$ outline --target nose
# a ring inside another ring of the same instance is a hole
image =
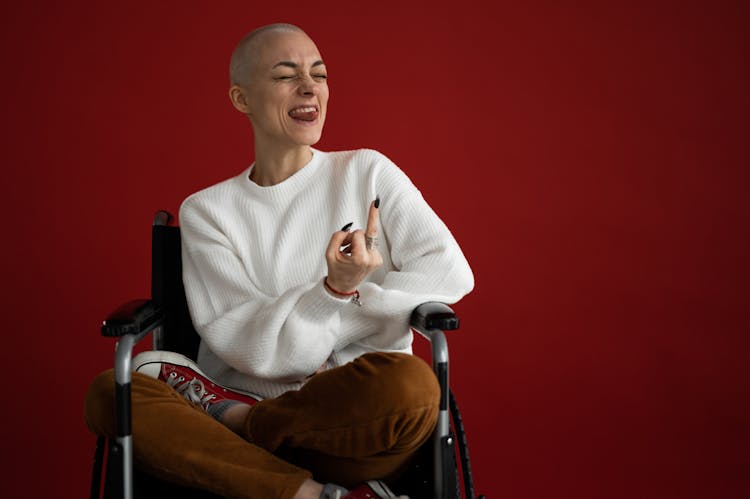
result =
[[[318,95],[319,91],[319,87],[312,77],[308,75],[302,79],[299,85],[298,90],[300,95],[310,96],[314,96]]]

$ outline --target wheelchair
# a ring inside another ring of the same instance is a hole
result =
[[[113,440],[103,436],[97,437],[91,481],[90,499],[170,499],[212,499],[220,497],[199,489],[192,489],[166,482],[133,466],[132,446],[130,392],[132,352],[136,344],[151,333],[153,349],[177,352],[196,360],[200,339],[190,319],[182,278],[180,228],[173,224],[174,218],[169,212],[161,210],[156,213],[152,228],[151,299],[132,300],[119,307],[104,320],[100,329],[103,336],[117,338],[115,353],[115,413],[117,438]],[[413,499],[461,499],[461,480],[465,499],[475,499],[473,480],[464,428],[455,398],[449,388],[448,349],[444,331],[458,329],[459,321],[451,308],[442,303],[430,302],[418,306],[412,313],[410,327],[430,341],[433,368],[441,389],[438,421],[432,438],[422,446],[402,479],[392,487],[395,493],[407,495]]]

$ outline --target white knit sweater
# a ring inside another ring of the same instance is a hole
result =
[[[432,210],[405,174],[385,156],[373,150],[329,152],[313,150],[313,159],[285,182],[263,188],[248,179],[252,166],[241,174],[187,197],[180,209],[184,282],[192,320],[202,339],[198,362],[202,369],[220,383],[271,398],[299,386],[324,363],[329,367],[339,366],[371,351],[411,352],[412,334],[407,324],[412,310],[421,303],[431,301],[455,303],[473,288],[473,276],[465,257],[448,229]],[[352,230],[366,227],[369,204],[378,194],[381,198],[379,244],[384,263],[359,286],[362,306],[331,296],[321,283],[327,272],[325,252],[332,233],[353,221]]]

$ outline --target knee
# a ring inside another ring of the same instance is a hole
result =
[[[87,427],[94,433],[100,435],[114,436],[114,371],[110,369],[96,376],[88,388],[85,398],[85,419]]]
[[[377,381],[380,394],[385,393],[388,399],[392,400],[394,404],[407,410],[411,408],[416,409],[433,407],[438,408],[440,397],[440,386],[432,369],[423,359],[414,355],[398,353],[373,353],[363,357],[372,357],[367,360],[377,367]]]
[[[391,413],[391,417],[387,418],[390,423],[389,438],[391,452],[413,452],[428,439],[434,428],[438,417],[440,394],[440,387],[432,368],[422,359],[414,355],[393,353],[386,353],[374,361],[379,364],[377,379],[380,385],[379,393],[381,402]]]

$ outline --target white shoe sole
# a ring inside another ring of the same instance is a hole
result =
[[[239,389],[225,386],[216,382],[199,368],[195,362],[183,355],[175,352],[158,350],[141,352],[132,359],[133,371],[139,372],[148,376],[158,379],[161,371],[161,364],[166,363],[186,367],[192,370],[201,376],[209,380],[217,386],[233,392],[253,398],[259,401],[264,399],[260,395]]]
[[[408,496],[396,496],[387,486],[384,482],[377,480],[372,480],[366,482],[369,487],[381,498],[409,499]]]

